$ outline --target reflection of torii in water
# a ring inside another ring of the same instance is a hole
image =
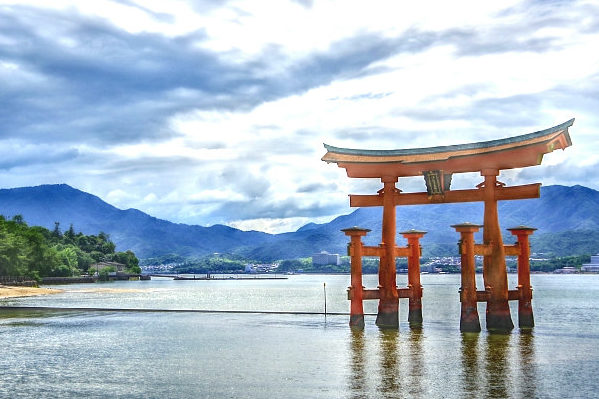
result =
[[[571,145],[568,129],[573,123],[573,119],[554,127],[533,133],[503,139],[468,144],[411,149],[389,150],[366,150],[341,148],[325,145],[327,152],[321,159],[328,163],[335,163],[346,171],[349,178],[380,178],[384,186],[376,195],[350,195],[350,207],[383,206],[382,241],[378,247],[362,246],[360,237],[366,234],[367,230],[356,228],[343,230],[352,238],[352,285],[348,294],[352,300],[351,325],[363,326],[362,299],[379,299],[377,322],[378,326],[397,328],[399,324],[398,317],[399,297],[410,298],[409,321],[418,325],[422,320],[420,300],[422,293],[419,276],[419,257],[418,240],[425,232],[411,231],[401,232],[409,241],[408,247],[397,247],[395,242],[396,228],[395,206],[400,205],[430,204],[483,201],[484,208],[483,245],[462,243],[460,251],[467,270],[462,272],[462,331],[479,329],[476,301],[487,301],[487,326],[489,330],[510,331],[513,327],[508,303],[509,299],[520,299],[520,327],[533,327],[530,282],[520,270],[528,267],[528,257],[523,252],[528,252],[527,236],[535,229],[525,228],[513,229],[512,233],[518,236],[519,243],[514,246],[504,246],[498,220],[497,201],[540,197],[540,183],[509,187],[496,180],[501,170],[539,165],[544,154],[559,148],[564,149]],[[360,256],[380,256],[379,277],[379,288],[375,290],[362,290]],[[476,189],[450,190],[452,173],[479,172],[485,179]],[[399,177],[424,175],[427,192],[417,193],[403,193],[394,186]],[[508,291],[505,258],[506,253],[510,255],[519,255],[519,291]],[[476,292],[476,287],[468,283],[474,280],[474,265],[467,265],[475,254],[485,255],[483,271],[485,290]],[[396,285],[395,257],[408,256],[408,288],[398,289]],[[471,231],[478,230],[478,225],[455,225],[467,241]]]

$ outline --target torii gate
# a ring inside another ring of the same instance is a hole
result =
[[[564,149],[572,144],[567,129],[574,123],[573,119],[557,126],[533,133],[502,139],[467,144],[424,148],[389,150],[371,150],[340,148],[324,144],[327,151],[322,160],[345,169],[349,178],[379,178],[384,186],[376,195],[350,195],[350,207],[383,206],[382,229],[382,243],[377,247],[363,247],[359,239],[369,231],[357,228],[343,230],[353,239],[349,249],[352,255],[352,286],[349,293],[352,304],[351,325],[363,326],[363,312],[359,311],[362,299],[380,299],[376,324],[381,327],[398,328],[399,297],[410,297],[410,321],[418,322],[419,304],[422,290],[419,279],[419,255],[418,240],[425,232],[403,232],[409,243],[408,247],[402,248],[396,246],[396,205],[432,204],[483,201],[484,206],[483,245],[472,245],[469,255],[479,254],[484,256],[483,274],[485,291],[476,293],[474,301],[487,301],[487,330],[506,331],[513,329],[508,301],[509,297],[505,259],[506,253],[498,220],[497,201],[536,198],[540,196],[540,183],[508,187],[496,179],[501,170],[540,165],[543,155],[557,149]],[[362,267],[353,260],[362,256],[380,256],[379,287],[375,290],[362,290],[361,273],[354,270]],[[479,172],[485,179],[476,189],[450,190],[452,173]],[[415,176],[424,175],[427,192],[403,193],[395,185],[400,177]],[[409,289],[398,289],[396,285],[396,272],[395,259],[399,256],[407,256],[409,260]],[[470,233],[476,231],[480,226],[457,225],[453,226],[468,239]],[[534,229],[523,227],[512,232],[519,237],[527,237]],[[469,244],[463,241],[460,246],[463,260]],[[523,258],[521,249],[508,250],[508,255],[518,255]],[[471,289],[465,281],[463,272],[462,289]],[[465,280],[474,281],[474,270]],[[461,298],[469,304],[463,291]],[[466,319],[463,310],[462,319]]]

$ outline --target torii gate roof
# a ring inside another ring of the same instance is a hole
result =
[[[493,169],[500,170],[532,166],[541,164],[543,155],[557,149],[564,149],[572,144],[569,134],[568,129],[574,122],[574,118],[559,125],[543,130],[531,133],[507,138],[466,144],[420,148],[387,150],[373,150],[341,148],[324,144],[327,151],[322,160],[328,163],[337,163],[339,167],[345,168],[349,177],[372,178],[387,176],[415,176],[422,175],[424,171],[440,170],[447,174],[469,172],[476,172],[486,169]]]

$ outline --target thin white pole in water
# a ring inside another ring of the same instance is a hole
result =
[[[326,283],[323,283],[324,295],[324,312],[325,318],[326,320],[327,310],[327,306],[326,289]]]

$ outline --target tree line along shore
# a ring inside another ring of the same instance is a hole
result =
[[[38,226],[28,226],[21,215],[17,215],[9,219],[0,214],[0,276],[22,276],[38,282],[44,277],[68,277],[96,273],[92,266],[101,262],[114,262],[123,264],[128,273],[137,274],[141,272],[138,259],[132,251],[119,252],[115,251],[115,245],[110,239],[108,234],[101,232],[96,235],[86,235],[80,232],[76,233],[73,224],[63,233],[57,221],[53,230]]]

